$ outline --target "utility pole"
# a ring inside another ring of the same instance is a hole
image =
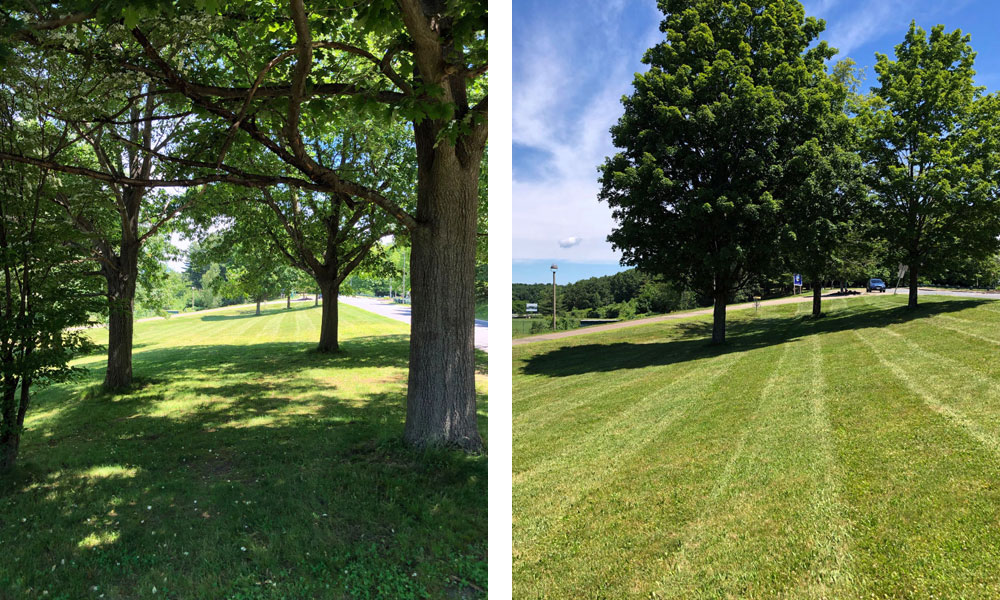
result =
[[[556,264],[552,264],[551,267],[553,279],[553,325],[552,327],[554,332],[556,329],[556,272],[558,268]]]

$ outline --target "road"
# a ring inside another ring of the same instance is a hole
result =
[[[1000,292],[975,292],[965,291],[945,290],[925,288],[918,288],[918,297],[921,295],[939,295],[963,297],[997,300],[1000,300]],[[897,295],[906,295],[910,292],[908,288],[889,288],[885,293],[892,294],[894,289],[898,289]]]
[[[339,301],[398,321],[410,324],[410,305],[398,304],[379,298],[352,296],[341,296]],[[475,347],[488,352],[488,321],[475,320]]]
[[[695,316],[712,314],[713,308],[707,308],[608,324],[514,339],[512,341],[512,346],[581,335],[622,328],[685,318]],[[918,288],[918,295],[941,295],[1000,300],[1000,292],[969,292]],[[763,306],[813,301],[811,296],[796,296],[763,301],[759,304]],[[754,307],[753,303],[729,304],[726,311],[743,310]],[[823,298],[837,298],[836,292],[823,294]],[[908,288],[899,288],[898,294],[908,294]],[[890,288],[884,294],[892,294],[894,288]]]

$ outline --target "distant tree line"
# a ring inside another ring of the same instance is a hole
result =
[[[588,278],[567,284],[557,285],[557,314],[588,318],[617,318],[624,319],[647,313],[664,313],[711,304],[705,299],[700,299],[692,292],[683,290],[679,285],[644,273],[636,269],[629,269],[612,275]],[[533,284],[515,283],[512,287],[513,313],[525,314],[526,303],[537,303],[541,315],[552,315],[552,285],[541,283]]]

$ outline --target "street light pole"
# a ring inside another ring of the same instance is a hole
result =
[[[556,272],[557,268],[558,268],[556,264],[552,264],[551,267],[553,279],[553,331],[557,330],[556,329]]]

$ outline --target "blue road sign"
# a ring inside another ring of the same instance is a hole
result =
[[[802,278],[801,274],[794,274],[793,277],[793,285],[798,286],[802,286]]]

